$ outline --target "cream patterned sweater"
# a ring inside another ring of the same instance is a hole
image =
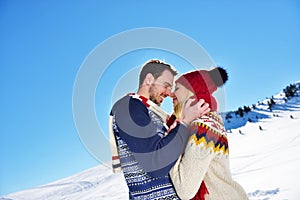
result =
[[[210,113],[196,120],[192,123],[191,127],[196,133],[189,138],[184,154],[180,156],[176,163],[170,171],[170,176],[177,193],[180,198],[184,200],[192,199],[198,191],[203,179],[205,183],[209,193],[205,195],[205,200],[247,200],[248,198],[246,193],[242,187],[236,182],[232,178],[229,165],[229,157],[228,142],[225,129],[221,118],[216,112],[210,112]]]

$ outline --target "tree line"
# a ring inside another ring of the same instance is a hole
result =
[[[300,83],[299,85],[293,84],[291,84],[282,90],[285,96],[284,99],[286,103],[291,97],[295,97],[300,90]],[[254,104],[253,103],[251,107],[247,106],[239,107],[236,111],[232,111],[235,115],[239,115],[243,118],[244,114],[250,112],[251,110],[256,108],[256,105]],[[267,98],[268,100],[267,102],[268,108],[271,112],[272,110],[272,109],[276,103],[273,96],[271,98]],[[231,116],[232,112],[229,112],[228,112],[225,117],[226,120],[228,120],[233,117]],[[266,103],[262,102],[258,102],[258,105],[263,105]]]

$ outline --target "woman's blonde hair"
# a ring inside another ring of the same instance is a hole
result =
[[[186,88],[187,87],[183,87],[187,90],[188,90],[188,95],[186,97],[183,102],[178,102],[178,103],[174,108],[174,113],[177,119],[181,119],[183,108],[185,104],[190,97],[194,96],[194,93]]]

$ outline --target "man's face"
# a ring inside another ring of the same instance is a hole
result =
[[[151,85],[149,89],[149,96],[150,100],[160,106],[163,101],[165,97],[169,96],[171,94],[172,84],[173,86],[174,77],[172,73],[170,71],[166,70],[151,84]]]

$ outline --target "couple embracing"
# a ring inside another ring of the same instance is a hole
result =
[[[220,116],[217,112],[217,102],[213,93],[227,81],[228,77],[225,69],[218,67],[208,70],[195,70],[182,75],[176,79],[174,92],[172,91],[174,78],[178,73],[172,66],[159,60],[150,60],[143,65],[139,77],[139,88],[135,94],[129,94],[117,101],[112,108],[110,115],[110,140],[112,156],[113,172],[123,171],[124,176],[129,190],[129,199],[178,199],[211,200],[241,200],[248,199],[246,193],[242,187],[232,179],[229,164],[229,150],[225,127]],[[167,96],[173,97],[174,111],[171,117],[161,109],[160,105]]]

